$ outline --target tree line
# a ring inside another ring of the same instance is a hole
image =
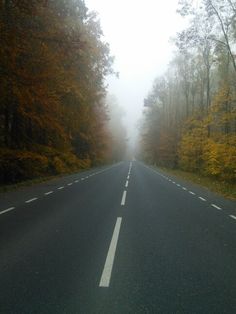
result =
[[[235,182],[236,176],[236,48],[236,2],[232,0],[203,0],[195,3],[188,0],[180,0],[178,12],[190,21],[188,27],[176,35],[174,39],[177,50],[164,75],[155,79],[152,89],[144,101],[145,108],[140,132],[142,157],[148,161],[166,167],[177,168],[210,176],[223,180]]]
[[[113,59],[110,54],[109,46],[103,39],[102,32],[97,15],[89,11],[83,0],[0,0],[0,7],[0,117],[0,183],[7,183],[42,176],[73,171],[111,161],[112,157],[111,147],[113,142],[113,136],[109,126],[109,114],[106,99],[106,90],[104,80],[107,75],[113,73],[112,65]]]

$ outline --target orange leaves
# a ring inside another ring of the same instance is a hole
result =
[[[0,66],[1,70],[0,83],[0,147],[11,150],[7,155],[20,179],[28,177],[27,171],[21,176],[17,169],[24,166],[18,157],[20,153],[30,165],[30,158],[33,164],[38,165],[40,170],[40,158],[45,156],[48,161],[47,171],[57,173],[72,171],[82,167],[87,167],[96,161],[103,162],[107,160],[109,140],[109,135],[106,130],[107,118],[104,102],[102,98],[105,94],[104,80],[105,74],[111,71],[111,60],[108,45],[101,40],[101,30],[96,16],[88,15],[86,6],[82,0],[74,1],[42,1],[32,1],[27,7],[27,1],[5,1],[1,3],[0,30],[1,43],[0,50]],[[10,165],[4,157],[1,165],[7,169]],[[12,157],[16,151],[16,161]],[[42,152],[37,147],[43,147]],[[55,151],[49,153],[51,149]]]

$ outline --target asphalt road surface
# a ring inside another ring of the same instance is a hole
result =
[[[80,313],[84,314],[97,313],[105,314],[142,313],[220,313],[236,313],[236,203],[225,199],[202,188],[161,172],[138,161],[126,161],[114,165],[94,169],[16,191],[0,194],[0,313],[41,313]]]

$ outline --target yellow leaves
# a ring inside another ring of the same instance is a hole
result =
[[[231,145],[234,143],[236,144],[236,135],[231,135],[228,141],[216,142],[212,139],[208,139],[204,148],[203,159],[205,163],[205,172],[210,175],[216,176],[222,179],[228,180],[232,180],[232,181],[236,179],[236,145]]]
[[[210,110],[210,115],[214,120],[218,120],[218,122],[223,123],[221,122],[229,121],[235,119],[235,115],[236,107],[235,109],[236,96],[235,94],[229,86],[225,84],[225,85],[221,86],[221,87],[215,96]]]
[[[82,160],[78,159],[75,155],[69,152],[62,153],[53,149],[49,147],[44,146],[38,146],[34,152],[30,151],[4,149],[0,149],[0,181],[7,183],[17,182],[22,180],[26,180],[45,175],[68,173],[73,171],[77,171],[80,169],[86,169],[91,166],[91,162],[89,158]]]
[[[197,115],[189,118],[186,123],[184,128],[179,146],[178,154],[179,158],[179,163],[182,168],[188,171],[194,171],[198,172],[202,170],[202,153],[207,137],[207,127],[209,123],[209,119],[201,119],[198,113]]]
[[[232,103],[233,99],[233,95],[231,90],[229,86],[225,83],[225,84],[221,86],[221,87],[214,98],[213,104],[212,105],[211,110],[214,114],[214,112],[218,112],[222,110],[223,109],[224,111],[224,105],[228,103]]]
[[[189,171],[200,172],[226,180],[236,180],[236,136],[234,130],[234,125],[236,117],[232,104],[233,95],[225,85],[219,91],[215,99],[208,115],[203,120],[193,116],[188,119],[183,130],[178,153],[180,166],[184,169]]]

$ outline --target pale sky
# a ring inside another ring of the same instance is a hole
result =
[[[100,19],[101,25],[106,41],[110,44],[111,54],[115,56],[114,70],[120,73],[119,79],[109,77],[108,82],[109,86],[108,91],[116,96],[118,102],[125,110],[126,114],[124,119],[124,123],[127,128],[129,138],[133,139],[137,133],[137,122],[141,115],[143,107],[143,100],[151,89],[154,79],[164,73],[171,59],[172,53],[175,48],[169,41],[170,37],[175,35],[177,31],[184,27],[185,21],[176,12],[178,0],[148,0],[144,1],[132,0],[85,0],[87,7],[98,12]]]

